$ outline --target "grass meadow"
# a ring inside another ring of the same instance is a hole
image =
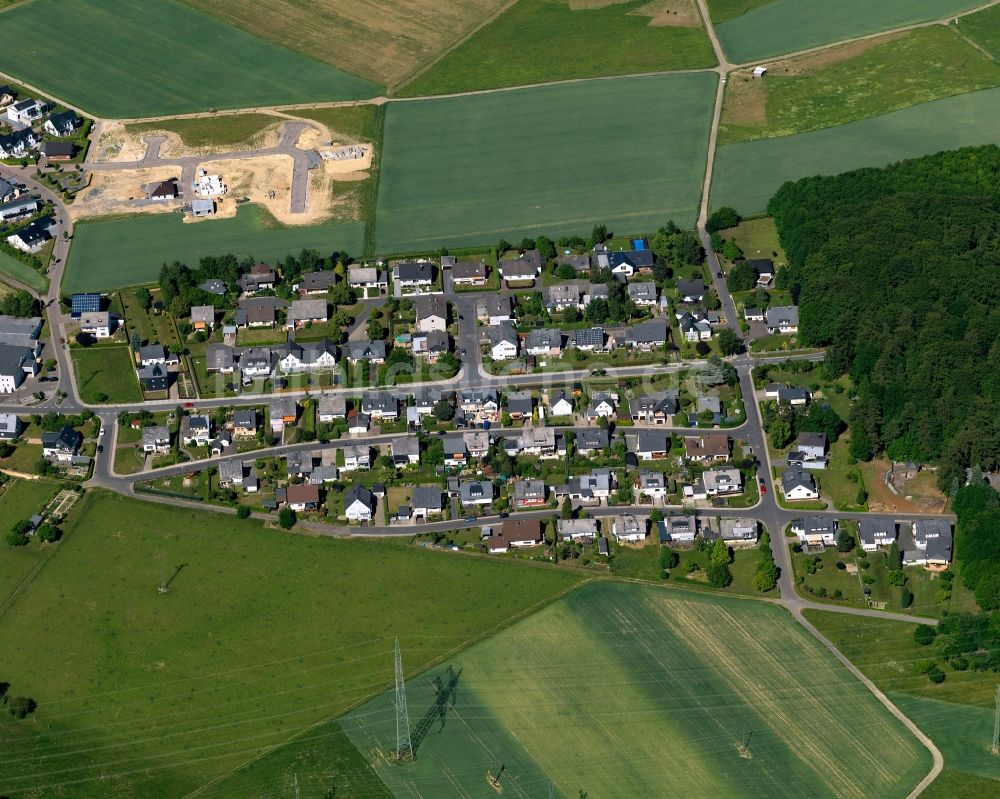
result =
[[[880,167],[893,162],[955,148],[1000,142],[1000,89],[989,89],[931,102],[837,127],[788,136],[726,145],[717,151],[711,197],[712,208],[729,205],[748,215],[764,211],[771,196],[786,181],[819,174],[835,174],[862,167]]]
[[[34,697],[40,706],[29,722],[0,719],[5,754],[0,760],[0,787],[17,797],[86,797],[181,796],[346,710],[392,684],[393,638],[400,637],[411,674],[578,582],[579,575],[567,571],[416,549],[401,542],[328,539],[265,529],[260,522],[140,502],[98,491],[81,500],[56,553],[0,618],[0,651],[4,651],[4,675],[16,694]],[[291,785],[266,795],[292,795]],[[157,590],[168,579],[169,593]]]
[[[0,252],[0,274],[13,279],[23,285],[43,293],[48,290],[49,280],[33,268],[6,253]]]
[[[417,729],[434,698],[433,679],[451,665],[458,674],[457,691],[443,726],[436,719],[421,742],[414,762],[400,766],[385,759],[395,745],[395,718],[390,691],[340,719],[343,728],[397,797],[490,796],[486,773],[504,763],[506,788],[516,796],[544,796],[550,779],[558,795],[728,797],[750,796],[903,797],[930,767],[930,754],[816,641],[779,608],[761,603],[625,583],[600,583],[587,585],[521,622],[453,657],[407,686],[411,729]],[[738,747],[753,729],[749,758],[741,757]]]
[[[125,126],[127,131],[141,136],[153,132],[166,131],[176,133],[184,145],[191,148],[240,147],[250,144],[255,137],[266,129],[282,122],[283,118],[267,114],[249,113],[242,114],[173,119],[151,122],[132,123]]]
[[[412,97],[584,78],[714,66],[717,60],[694,4],[676,3],[684,17],[674,16],[674,24],[653,24],[652,14],[643,12],[655,6],[644,0],[629,0],[576,7],[568,0],[520,0],[396,93]]]
[[[619,232],[648,231],[672,218],[683,227],[694,223],[697,213],[716,75],[709,73],[584,82],[482,95],[391,104],[387,112],[377,214],[376,245],[380,253],[469,245],[544,233],[552,237],[588,232],[600,221]]]
[[[1000,85],[1000,66],[958,35],[953,27],[934,26],[861,44],[849,44],[819,53],[770,64],[764,80],[752,79],[749,69],[732,74],[727,83],[719,136],[720,145],[743,141],[787,135],[838,125],[951,96]]]
[[[2,523],[0,534],[5,535],[13,524],[40,512],[59,491],[59,484],[44,480],[9,479],[0,489],[0,519]],[[27,545],[20,547],[0,546],[0,614],[11,596],[31,573],[51,552],[52,545],[32,539]]]
[[[994,6],[959,20],[958,27],[961,33],[969,37],[988,50],[996,57],[1000,57],[1000,7]]]
[[[372,97],[381,91],[378,86],[254,36],[172,0],[149,3],[142,0],[33,0],[5,13],[0,23],[7,45],[0,52],[0,69],[103,118],[132,118],[228,108]]]
[[[142,394],[136,375],[134,363],[129,345],[101,345],[88,348],[76,347],[71,350],[71,354],[78,391],[83,402],[90,404],[106,402],[117,403],[142,401]]]
[[[946,17],[956,12],[972,8],[980,4],[973,0],[849,0],[831,3],[826,0],[775,0],[764,4],[748,3],[749,10],[716,25],[716,32],[729,60],[734,63],[751,62],[912,24]],[[733,6],[732,0],[725,0],[725,5]]]
[[[202,256],[232,253],[238,256],[251,255],[262,260],[274,260],[307,248],[314,248],[324,253],[341,250],[360,255],[364,239],[364,223],[326,223],[318,225],[293,227],[280,225],[257,206],[242,206],[233,218],[186,223],[176,214],[138,215],[80,222],[75,226],[74,239],[62,285],[62,292],[97,291],[155,282],[164,263],[176,260],[194,266]]]

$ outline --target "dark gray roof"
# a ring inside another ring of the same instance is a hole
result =
[[[359,485],[354,485],[348,489],[344,496],[344,507],[346,511],[356,501],[362,502],[370,511],[374,509],[374,498],[372,492],[363,486]]]
[[[433,510],[440,510],[442,507],[442,497],[443,493],[440,487],[416,486],[413,490],[412,494],[411,505],[415,508],[425,508]]]

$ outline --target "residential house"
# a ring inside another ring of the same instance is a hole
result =
[[[765,318],[765,309],[763,308],[752,306],[748,306],[744,308],[744,317],[747,322],[763,322]]]
[[[22,193],[22,188],[17,182],[12,179],[6,179],[0,178],[0,203],[7,203],[19,197]]]
[[[677,287],[679,298],[681,302],[696,303],[702,301],[706,293],[705,282],[701,279],[695,279],[691,280],[678,280]]]
[[[808,404],[810,397],[810,393],[806,389],[799,387],[780,386],[777,391],[776,398],[779,405],[799,406],[800,407]]]
[[[278,359],[278,364],[282,372],[289,374],[308,372],[332,371],[337,367],[336,348],[329,340],[324,337],[318,341],[300,344],[290,339],[286,344],[276,349],[275,353]]]
[[[552,417],[570,417],[574,416],[574,405],[572,397],[561,389],[550,395],[549,402],[549,412]]]
[[[429,363],[437,363],[440,357],[451,350],[450,338],[446,332],[434,330],[427,333],[414,335],[412,341],[413,356],[426,360]]]
[[[401,436],[392,440],[390,447],[392,459],[395,466],[402,467],[419,464],[420,458],[420,445],[419,438],[415,436]]]
[[[531,391],[509,391],[506,395],[506,409],[509,416],[514,420],[527,419],[531,419],[533,414],[533,396]]]
[[[648,352],[665,345],[668,339],[668,329],[667,322],[662,319],[654,319],[636,324],[627,329],[625,333],[625,342],[627,346]]]
[[[222,454],[228,448],[232,446],[233,442],[233,438],[231,432],[227,430],[221,430],[208,444],[209,449],[211,456],[217,456]]]
[[[442,296],[438,295],[418,296],[414,301],[416,328],[421,332],[428,333],[432,331],[446,332],[448,321],[448,303]]]
[[[826,469],[828,459],[826,453],[827,440],[825,432],[803,432],[798,435],[792,450],[787,457],[787,462],[792,465],[813,469]]]
[[[248,379],[265,378],[271,375],[273,368],[273,352],[267,347],[253,347],[243,352],[240,358],[240,367],[243,378]]]
[[[952,557],[953,536],[950,521],[943,517],[919,519],[913,522],[910,537],[913,546],[909,546],[910,541],[903,542],[901,535],[902,562],[903,566],[916,565],[924,566],[928,571],[942,571],[948,568]]]
[[[862,549],[866,552],[873,552],[884,546],[890,546],[897,538],[897,530],[895,521],[891,518],[866,514],[858,522],[858,536]]]
[[[748,517],[737,517],[731,518],[727,517],[720,520],[720,537],[726,545],[735,548],[742,548],[755,546],[758,536],[758,524],[756,519]]]
[[[704,314],[698,311],[692,312],[682,311],[676,314],[681,335],[686,342],[694,342],[712,339],[713,333],[712,324]]]
[[[232,421],[233,435],[238,438],[246,439],[256,437],[258,431],[257,418],[257,414],[254,408],[234,410]]]
[[[542,480],[537,479],[519,478],[514,483],[514,507],[520,509],[532,507],[538,507],[544,505],[546,500],[546,487]]]
[[[178,179],[173,177],[165,180],[152,182],[145,185],[144,192],[146,199],[161,201],[168,201],[177,198],[178,194]]]
[[[191,323],[193,328],[197,331],[210,331],[214,328],[215,322],[215,307],[211,305],[200,305],[191,307]]]
[[[459,481],[459,501],[462,507],[482,507],[492,504],[494,497],[494,487],[492,482],[488,480],[475,480],[471,481]]]
[[[483,459],[487,457],[491,443],[489,434],[485,431],[467,431],[462,434],[466,450],[470,458]]]
[[[77,151],[77,147],[75,143],[71,141],[54,141],[49,140],[40,142],[39,147],[40,155],[50,161],[67,161],[72,159],[75,155]]]
[[[320,495],[318,486],[310,484],[289,485],[286,490],[286,500],[288,507],[297,512],[312,511],[318,510],[320,506]]]
[[[797,306],[775,306],[767,309],[765,316],[765,323],[769,333],[773,334],[780,333],[785,334],[796,333],[798,330],[799,319]]]
[[[634,492],[639,497],[645,496],[654,501],[658,499],[662,500],[667,496],[668,490],[668,481],[666,475],[661,472],[643,469],[639,471],[638,475],[633,484]]]
[[[485,286],[487,275],[487,267],[484,260],[478,262],[472,261],[460,261],[452,265],[451,270],[453,284],[456,286]]]
[[[348,424],[348,433],[352,435],[358,435],[367,433],[371,425],[371,418],[369,414],[363,413],[352,409],[348,414],[347,418]]]
[[[318,400],[317,411],[318,421],[322,423],[331,423],[339,419],[346,419],[347,410],[346,407],[346,398],[341,394],[321,394]]]
[[[459,400],[460,407],[464,414],[496,419],[500,407],[497,393],[495,389],[490,388],[470,389],[462,389]]]
[[[317,271],[303,273],[300,277],[297,285],[300,296],[324,294],[331,290],[336,284],[337,279],[336,272],[327,270],[315,272]]]
[[[347,345],[347,359],[352,365],[364,361],[368,361],[369,363],[380,364],[384,363],[387,352],[386,342],[382,341],[361,340],[363,341],[349,341]]]
[[[368,470],[371,466],[371,450],[370,445],[366,444],[347,444],[343,446],[344,460],[343,471]]]
[[[207,414],[196,414],[181,417],[180,432],[181,440],[184,446],[207,446],[212,439],[211,432],[211,420]]]
[[[833,546],[836,542],[838,530],[837,521],[834,517],[813,515],[794,520],[791,525],[791,532],[796,535],[801,543],[811,546]]]
[[[674,514],[666,517],[658,523],[660,544],[692,543],[697,535],[697,520],[695,516],[690,514]]]
[[[433,515],[441,515],[444,509],[442,489],[438,486],[417,486],[413,488],[411,502],[414,517],[426,518]]]
[[[555,258],[555,265],[560,266],[567,265],[572,267],[578,273],[588,273],[591,269],[591,263],[590,256],[586,254],[579,255],[570,253],[564,253]]]
[[[562,540],[575,541],[592,541],[598,537],[598,520],[591,518],[582,518],[580,519],[561,519],[557,520],[557,531],[558,535]]]
[[[531,251],[538,257],[530,257],[528,252],[516,259],[499,261],[498,267],[501,278],[508,287],[514,284],[518,286],[533,286],[539,274],[541,262],[541,257],[537,250]]]
[[[27,98],[10,104],[7,108],[7,117],[10,122],[19,123],[23,125],[29,125],[42,117],[47,109],[47,104],[40,100],[32,98]]]
[[[791,501],[798,500],[813,500],[818,499],[819,495],[813,476],[807,471],[798,467],[789,467],[782,472],[780,480],[783,493],[786,499]]]
[[[244,479],[248,472],[248,468],[241,459],[231,459],[220,462],[218,474],[218,482],[220,486],[227,487],[242,487]]]
[[[373,267],[350,266],[348,272],[348,285],[352,288],[382,292],[387,290],[388,282],[386,274]]]
[[[156,363],[137,367],[136,372],[137,379],[141,387],[144,392],[163,392],[169,390],[169,373],[167,368],[164,364]]]
[[[77,454],[83,441],[83,435],[71,427],[65,424],[59,431],[46,431],[42,433],[42,457],[53,463],[70,463]]]
[[[393,281],[401,289],[407,289],[411,291],[419,291],[431,289],[434,279],[434,266],[431,262],[422,261],[418,262],[403,262],[396,265],[393,269]]]
[[[649,250],[629,250],[627,251],[615,251],[607,253],[607,266],[613,274],[623,276],[627,278],[640,271],[648,273],[652,271],[655,259],[654,254]]]
[[[634,283],[629,283],[627,287],[627,293],[629,298],[635,305],[643,307],[652,307],[656,305],[658,298],[656,283],[651,282],[638,282]]]
[[[263,263],[259,263],[252,266],[248,272],[241,275],[237,282],[241,291],[247,293],[252,293],[260,291],[274,289],[277,282],[277,276],[275,271],[269,266]]]
[[[114,324],[110,312],[106,311],[94,311],[81,314],[79,321],[81,332],[88,334],[97,339],[105,339],[111,336],[114,328]]]
[[[203,291],[223,298],[228,292],[228,287],[226,283],[220,279],[213,278],[205,281],[199,284],[199,288]]]
[[[292,301],[286,316],[286,326],[290,329],[300,329],[310,324],[328,322],[328,307],[326,299],[301,299]]]
[[[585,304],[583,298],[586,294],[585,284],[575,281],[569,281],[551,286],[546,291],[548,299],[546,305],[551,312],[561,312],[569,308],[583,309]]]
[[[655,460],[667,457],[670,446],[670,436],[667,432],[648,429],[641,429],[635,435],[634,451],[641,460]]]
[[[35,133],[29,128],[13,131],[12,133],[0,136],[0,157],[9,158],[19,158],[24,156],[32,149],[38,145],[39,141]]]
[[[308,482],[314,485],[321,485],[337,481],[339,476],[339,470],[336,463],[337,455],[337,449],[326,448],[320,451],[320,462],[318,465],[314,463],[312,473],[309,475]]]
[[[240,300],[236,320],[237,326],[260,327],[272,327],[277,323],[277,310],[282,310],[289,306],[287,302],[277,297],[260,297]]]
[[[167,350],[160,344],[150,344],[140,347],[138,355],[138,363],[142,366],[157,365],[165,365],[167,362]]]
[[[528,354],[540,357],[559,357],[562,352],[562,334],[558,329],[550,328],[535,328],[528,333],[526,339],[526,349]]]
[[[711,497],[737,494],[742,493],[743,489],[742,473],[737,469],[729,468],[707,470],[700,476],[707,496]]]
[[[604,329],[598,326],[589,328],[573,330],[568,333],[566,347],[586,352],[604,352],[607,348],[606,342],[607,340]]]
[[[487,333],[490,349],[491,358],[496,361],[514,359],[518,355],[520,341],[512,323],[504,322],[495,327],[490,327]]]
[[[493,294],[482,298],[477,303],[477,317],[479,321],[492,327],[498,326],[502,323],[513,321],[513,299],[508,295]]]
[[[443,442],[444,458],[444,464],[448,467],[463,467],[467,465],[469,461],[467,450],[464,437],[460,434],[446,435]]]
[[[577,453],[582,456],[589,456],[599,452],[606,452],[609,448],[609,434],[607,429],[597,428],[587,428],[577,432],[575,437],[574,444]]]
[[[169,429],[163,425],[156,425],[154,426],[146,427],[142,429],[141,448],[144,453],[164,453],[169,451],[171,446],[171,437]]]
[[[51,136],[60,137],[72,136],[81,123],[75,112],[68,110],[62,112],[52,113],[43,125],[43,130]]]
[[[515,442],[516,451],[521,454],[532,455],[544,458],[556,457],[556,434],[553,428],[545,427],[525,426],[521,431]]]
[[[398,418],[399,406],[397,398],[387,392],[370,392],[363,395],[361,401],[361,411],[369,415],[376,420],[394,420]]]
[[[540,521],[524,519],[509,519],[504,521],[499,534],[493,533],[489,538],[487,545],[489,552],[494,554],[506,552],[511,548],[521,548],[534,546],[542,542],[542,526]]]
[[[50,219],[46,217],[32,222],[19,230],[7,236],[6,241],[12,246],[24,252],[31,253],[38,252],[51,238],[49,228],[52,223]]]
[[[771,287],[775,276],[775,268],[772,259],[751,259],[743,262],[752,269],[757,276],[757,285],[760,287]]]
[[[0,88],[0,108],[5,108],[16,100],[16,93],[13,88],[8,85],[2,85]]]
[[[602,500],[606,501],[610,497],[615,485],[615,478],[611,469],[594,469],[588,474],[570,477],[565,486],[555,487],[554,491],[557,499],[568,496],[572,501],[587,505],[600,504]]]
[[[671,421],[671,417],[678,412],[679,405],[677,392],[672,391],[664,391],[648,394],[642,394],[637,396],[629,402],[630,415],[633,422],[660,425],[668,425]]]
[[[21,430],[21,423],[19,418],[16,414],[6,413],[0,413],[0,440],[10,441],[17,438]]]
[[[375,509],[375,498],[371,491],[363,486],[353,485],[344,495],[344,502],[345,514],[348,520],[359,522],[368,522],[372,520]]]
[[[600,392],[593,395],[585,413],[588,420],[593,422],[601,418],[610,419],[614,419],[617,415],[616,406],[618,399],[616,394],[605,392]]]
[[[236,364],[234,349],[226,344],[212,343],[207,346],[206,351],[206,371],[227,374],[234,373]]]
[[[630,514],[615,517],[612,530],[613,537],[620,543],[627,542],[638,542],[644,540],[647,534],[646,523],[646,519]]]
[[[22,195],[0,205],[0,221],[5,222],[9,222],[34,213],[38,211],[41,206],[39,200],[29,195]]]
[[[272,433],[279,435],[283,433],[286,425],[292,425],[296,423],[298,412],[297,403],[293,398],[287,397],[275,397],[269,401],[268,408],[269,419]]]
[[[697,436],[684,437],[685,457],[690,460],[697,462],[726,461],[730,455],[728,434],[723,433],[707,433]]]

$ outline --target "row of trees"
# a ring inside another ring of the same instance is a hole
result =
[[[19,290],[0,299],[0,314],[22,318],[38,316],[40,312],[40,302],[28,292],[24,290]]]
[[[814,177],[783,185],[769,203],[790,262],[788,279],[800,309],[800,337],[804,345],[827,346],[827,370],[832,377],[848,373],[859,388],[850,421],[852,455],[865,460],[883,452],[895,460],[938,461],[941,487],[947,489],[964,480],[964,469],[977,465],[992,470],[1000,468],[1000,303],[1000,188],[995,179],[1000,170],[1000,147],[988,146],[938,154],[877,169],[863,169],[833,177]]]

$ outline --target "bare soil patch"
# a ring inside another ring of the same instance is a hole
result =
[[[215,218],[230,218],[236,215],[238,200],[245,198],[264,207],[279,221],[285,224],[311,224],[328,217],[328,209],[321,196],[309,195],[307,212],[300,214],[289,214],[293,160],[290,156],[272,155],[248,159],[236,159],[220,161],[207,161],[199,166],[210,174],[219,174],[229,188],[224,196],[215,198],[217,207]]]
[[[111,121],[97,121],[93,141],[96,143],[91,152],[92,160],[99,163],[110,162],[131,162],[140,160],[145,156],[146,146],[141,137],[127,130],[122,123]]]
[[[734,72],[728,78],[725,101],[724,101],[720,123],[724,125],[759,126],[766,124],[766,91],[762,80],[752,78],[749,72]]]
[[[128,213],[163,213],[176,210],[180,205],[178,201],[139,203],[134,201],[144,199],[144,186],[149,183],[168,179],[172,177],[180,178],[181,172],[179,167],[164,166],[146,169],[99,170],[91,172],[90,184],[78,193],[73,203],[68,208],[73,220],[89,217]]]
[[[935,483],[936,475],[928,470],[923,470],[914,478],[898,488],[900,494],[894,494],[884,482],[884,476],[891,466],[887,460],[875,460],[869,463],[859,463],[867,492],[870,511],[876,513],[890,512],[903,513],[939,513],[944,511],[947,501],[946,497],[938,490]]]

